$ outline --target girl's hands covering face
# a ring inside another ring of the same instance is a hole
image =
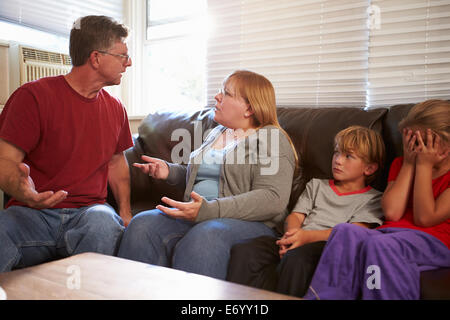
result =
[[[449,153],[450,149],[447,147],[441,147],[441,140],[438,134],[433,133],[431,129],[427,129],[425,133],[425,137],[422,137],[421,131],[416,131],[414,135],[416,136],[417,142],[417,146],[415,147],[415,151],[417,158],[417,164],[427,165],[432,167],[447,157]]]
[[[402,134],[403,151],[404,161],[405,163],[414,164],[415,164],[416,156],[415,150],[417,138],[416,134],[414,134],[412,130],[408,128],[404,128]]]

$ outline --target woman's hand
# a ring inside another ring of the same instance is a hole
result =
[[[143,164],[137,163],[133,163],[133,166],[139,168],[143,173],[148,175],[156,179],[159,179],[166,180],[169,174],[169,169],[167,163],[161,159],[149,157],[144,155],[141,156],[142,160],[146,161],[148,163]]]
[[[402,134],[402,139],[404,162],[405,163],[414,165],[416,160],[416,154],[415,150],[417,138],[416,134],[413,133],[413,131],[407,128],[404,128]]]
[[[446,148],[446,150],[442,150],[440,146],[440,137],[432,132],[431,129],[427,129],[425,135],[425,142],[419,130],[414,134],[417,136],[418,146],[415,148],[417,156],[417,164],[427,166],[432,168],[433,166],[441,161],[447,157],[449,153],[449,148]]]
[[[188,202],[181,202],[165,197],[164,196],[161,200],[173,208],[169,208],[161,205],[155,207],[160,210],[166,214],[174,218],[179,218],[184,219],[190,221],[195,221],[203,201],[203,199],[200,195],[195,192],[191,192],[192,201]]]

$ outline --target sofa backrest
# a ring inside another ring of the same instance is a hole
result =
[[[398,129],[398,124],[407,114],[414,104],[402,104],[400,105],[396,105],[389,108],[389,112],[385,116],[383,123],[383,139],[385,143],[386,149],[386,157],[385,166],[384,170],[382,170],[378,180],[382,182],[379,190],[384,190],[387,183],[388,174],[390,165],[394,159],[394,158],[402,155],[402,137],[400,132]]]
[[[201,124],[195,131],[196,133],[203,132],[218,125],[213,119],[214,111],[210,108],[206,108],[200,111],[187,113],[162,112],[148,115],[141,123],[138,129],[138,136],[135,140],[135,145],[131,149],[127,150],[126,156],[130,166],[131,186],[131,201],[133,214],[145,209],[153,209],[156,204],[160,203],[161,197],[166,196],[174,199],[181,200],[185,190],[178,190],[176,187],[169,185],[163,181],[156,180],[143,174],[139,169],[131,166],[132,162],[143,162],[140,158],[142,154],[152,157],[156,157],[171,162],[171,153],[173,148],[181,141],[176,139],[172,142],[172,135],[176,130],[185,129],[189,134],[191,146],[189,153],[194,149],[195,143],[194,124]]]
[[[280,107],[278,111],[279,122],[289,135],[293,141],[299,155],[300,169],[299,175],[294,179],[289,208],[291,210],[305,187],[307,182],[312,178],[320,178],[327,179],[332,178],[331,161],[334,149],[334,137],[339,131],[352,125],[358,125],[371,128],[380,133],[382,132],[382,122],[383,118],[387,112],[387,109],[376,109],[368,111],[358,108],[284,108]]]
[[[397,128],[398,123],[408,112],[413,104],[393,106],[389,109],[383,108],[368,110],[357,108],[297,108],[279,107],[277,111],[280,124],[290,136],[294,143],[300,160],[299,175],[295,178],[289,207],[292,208],[308,181],[313,177],[322,178],[332,178],[331,162],[334,146],[334,137],[337,132],[351,125],[359,125],[371,128],[382,134],[386,145],[386,162],[372,186],[383,192],[385,187],[390,164],[395,157],[401,155],[401,136]],[[201,111],[186,113],[163,112],[149,115],[144,119],[139,127],[139,135],[135,142],[135,147],[129,150],[127,156],[129,162],[139,162],[142,154],[171,161],[171,152],[175,145],[179,144],[180,140],[172,141],[171,136],[178,129],[186,129],[191,139],[191,152],[194,148],[198,135],[217,125],[213,119],[215,111],[211,108],[206,108]],[[163,195],[181,200],[183,192],[161,181],[156,181],[142,174],[138,169],[131,167],[132,186],[131,191],[132,202],[143,199],[158,203]],[[194,123],[200,124],[194,135]]]

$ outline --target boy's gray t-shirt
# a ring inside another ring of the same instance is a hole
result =
[[[381,226],[383,214],[381,206],[381,199],[382,193],[370,187],[358,191],[343,194],[338,192],[333,180],[323,179],[313,179],[308,182],[304,191],[301,195],[292,211],[303,213],[306,215],[302,228],[306,230],[320,230],[332,228],[339,223],[356,223],[354,222],[377,224]]]

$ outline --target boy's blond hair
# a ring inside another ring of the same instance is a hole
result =
[[[360,126],[351,126],[338,132],[335,137],[335,144],[339,149],[340,151],[348,153],[353,152],[359,156],[367,164],[375,163],[378,164],[378,169],[371,175],[366,177],[366,184],[373,182],[377,173],[383,166],[385,154],[385,146],[381,135],[377,132],[368,128]]]

